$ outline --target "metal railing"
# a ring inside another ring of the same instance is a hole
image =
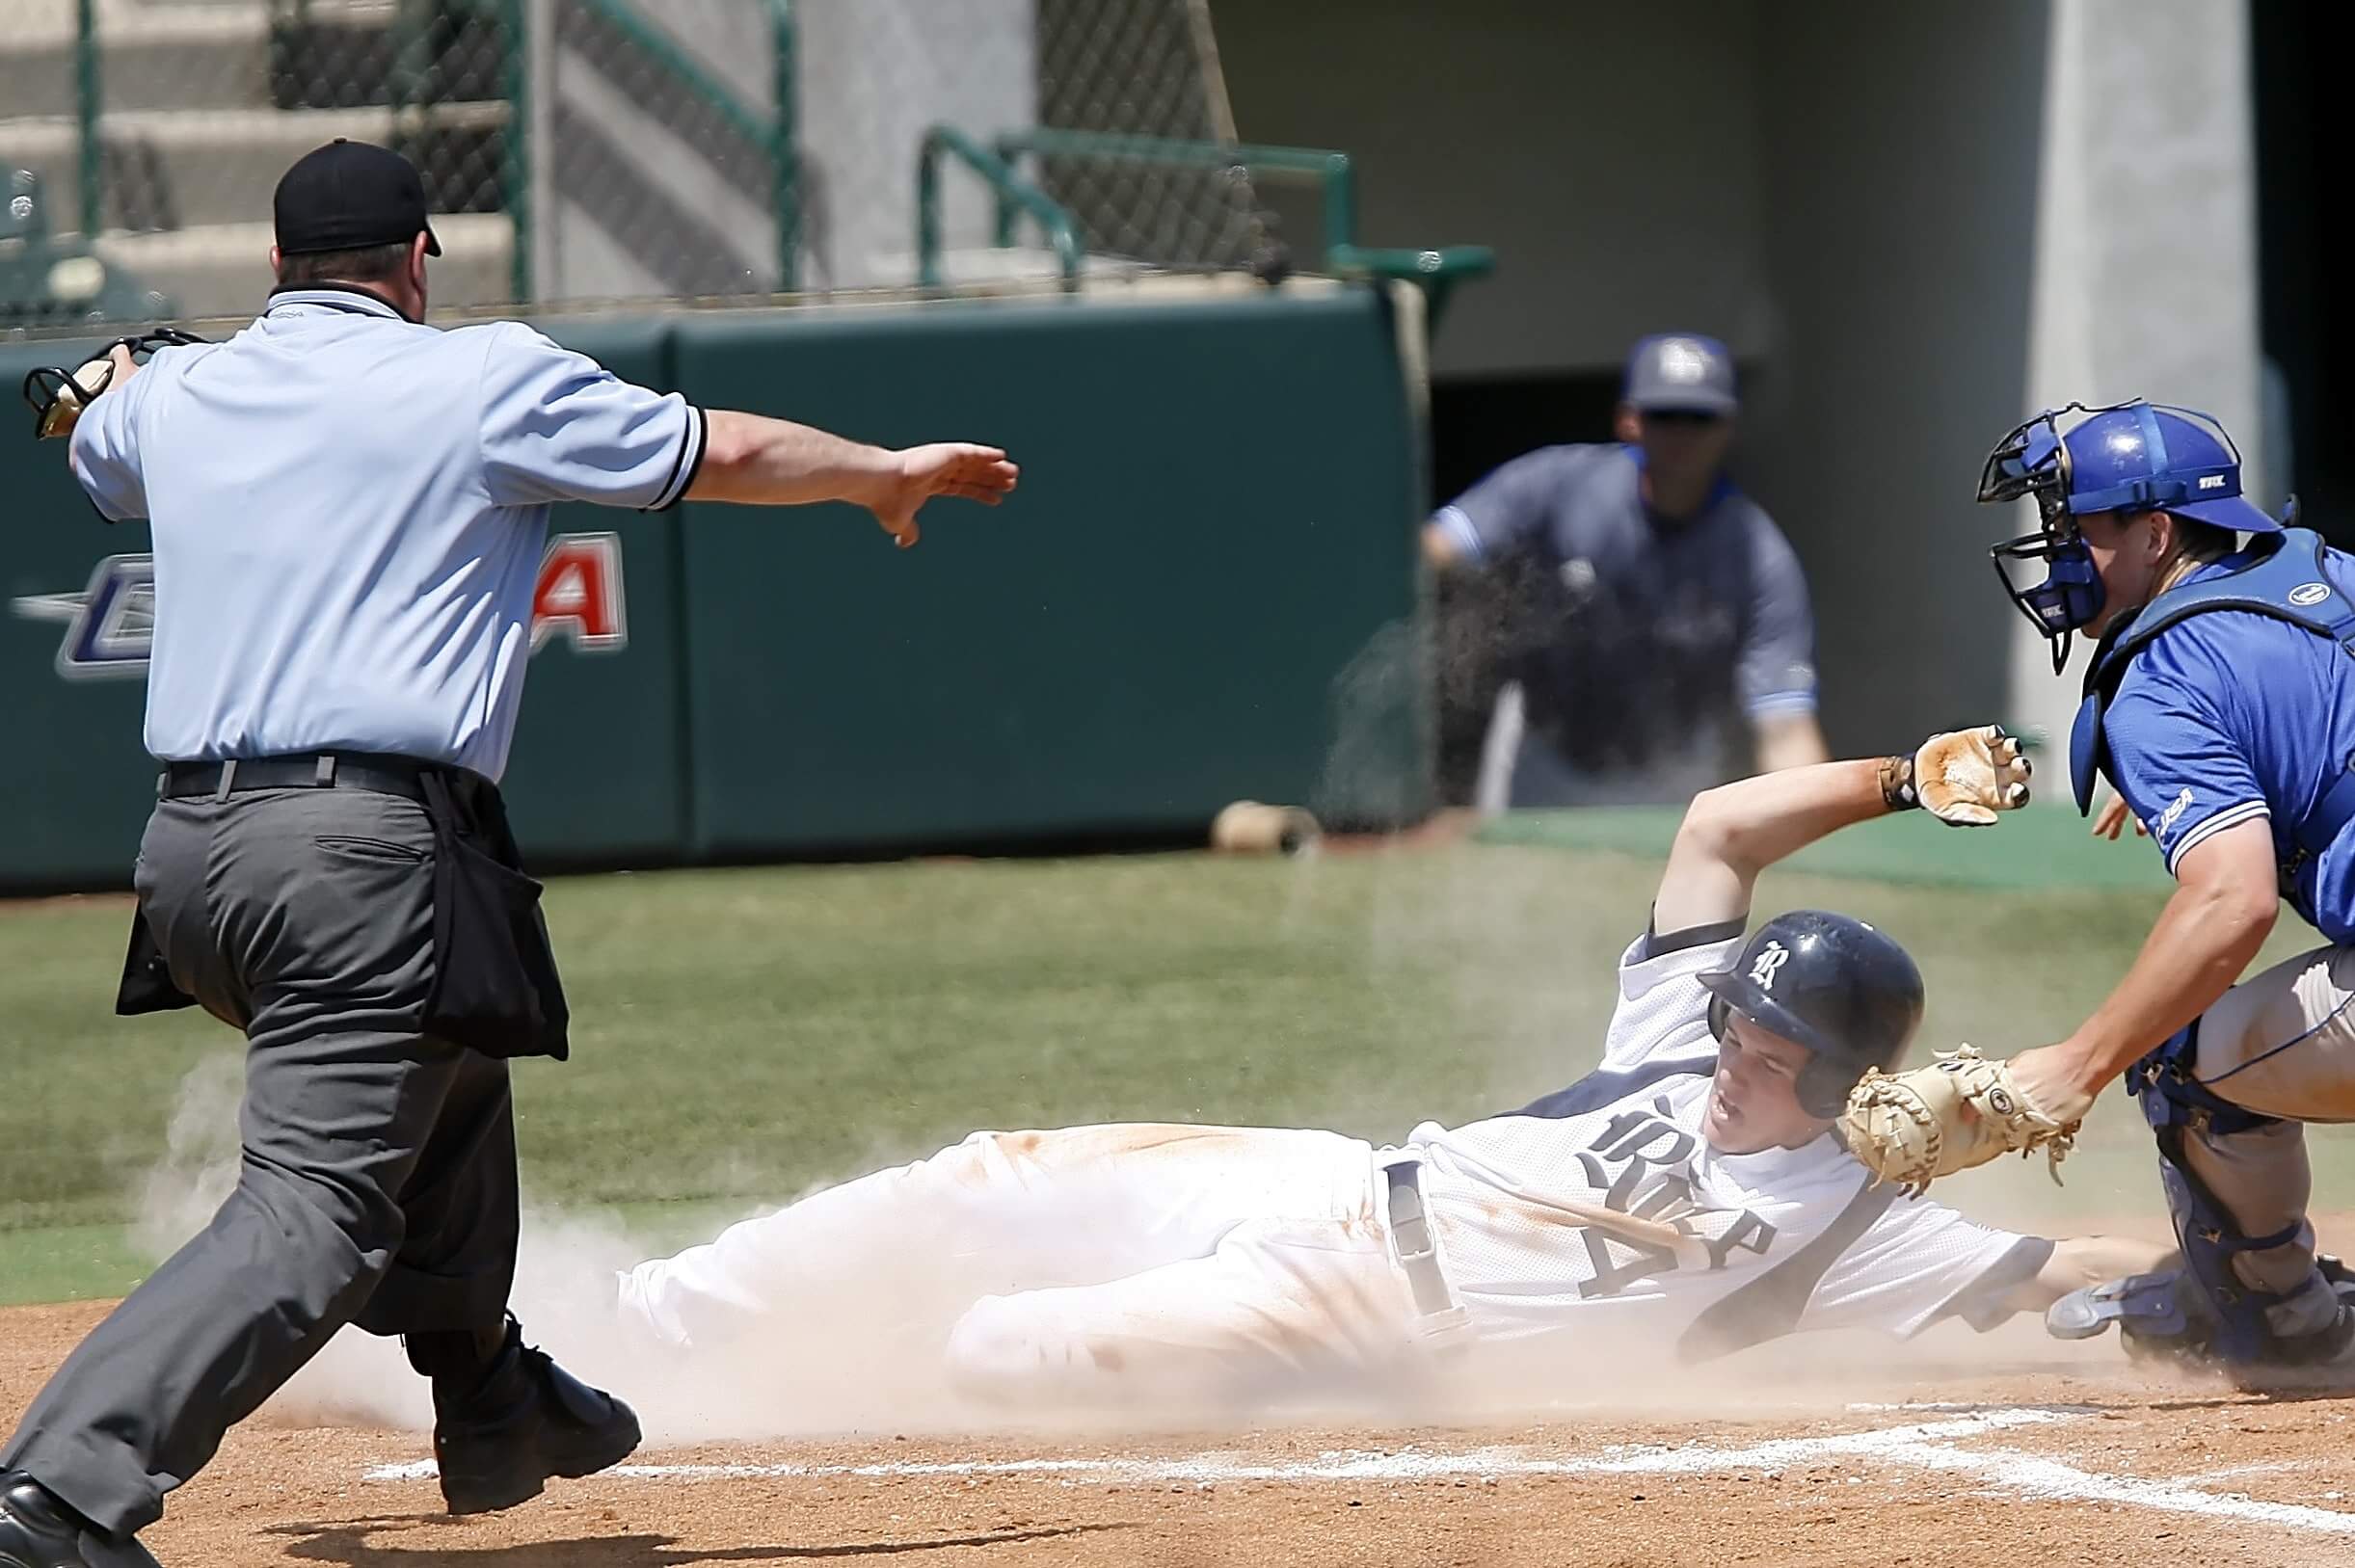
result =
[[[510,291],[517,302],[534,299],[532,204],[529,149],[530,102],[529,95],[528,38],[524,23],[525,0],[505,0],[508,46],[502,66],[501,80],[508,102],[508,120],[500,145],[500,174],[502,197],[511,225]]]
[[[1349,154],[1337,150],[1166,139],[1132,134],[1030,128],[1001,133],[991,141],[994,151],[1010,165],[1023,156],[1074,158],[1106,163],[1142,163],[1208,171],[1278,172],[1314,176],[1323,186],[1326,252],[1353,243],[1356,210],[1354,169]]]
[[[938,161],[943,153],[952,153],[988,182],[994,195],[994,241],[1001,248],[1013,246],[1019,209],[1034,218],[1054,242],[1066,288],[1074,287],[1085,253],[1073,214],[1018,171],[1016,160],[1026,156],[1141,162],[1201,170],[1276,172],[1312,176],[1323,186],[1324,270],[1332,276],[1404,279],[1423,288],[1435,325],[1455,285],[1493,271],[1493,250],[1474,245],[1430,249],[1363,247],[1356,242],[1357,199],[1354,163],[1347,153],[1330,149],[1172,140],[1133,135],[1030,128],[997,135],[986,148],[953,127],[938,123],[927,130],[920,157],[917,225],[920,282],[928,288],[941,286]]]
[[[763,0],[771,29],[771,60],[774,111],[766,115],[747,105],[660,28],[648,21],[628,0],[579,0],[682,87],[707,102],[735,134],[766,151],[772,166],[771,197],[777,229],[780,292],[793,293],[798,281],[799,196],[795,85],[796,44],[791,0]]]
[[[95,0],[77,0],[77,31],[75,54],[78,183],[81,214],[80,228],[86,238],[98,232],[103,178],[98,124],[101,102],[101,66],[95,33]]]
[[[921,145],[918,176],[917,247],[920,287],[938,288],[944,283],[941,270],[940,167],[943,155],[952,155],[990,185],[995,202],[995,243],[1002,248],[1013,245],[1017,207],[1031,215],[1057,254],[1062,285],[1066,290],[1077,288],[1084,253],[1073,216],[1042,191],[1020,177],[1006,162],[953,126],[935,124],[927,128]]]

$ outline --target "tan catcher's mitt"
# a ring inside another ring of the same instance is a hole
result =
[[[2046,1150],[2056,1184],[2058,1163],[2071,1150],[2081,1121],[2061,1124],[2033,1104],[2014,1084],[2008,1063],[1988,1059],[1966,1044],[1955,1050],[1940,1052],[1934,1065],[1892,1076],[1871,1068],[1851,1092],[1835,1126],[1850,1151],[1882,1182],[1899,1183],[1911,1194],[1919,1194],[1933,1179],[1984,1164],[2005,1152]]]

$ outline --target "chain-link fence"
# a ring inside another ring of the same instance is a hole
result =
[[[1046,129],[1207,144],[1233,144],[1237,138],[1205,0],[1038,0],[1037,125]],[[1089,250],[1168,268],[1220,268],[1267,261],[1271,240],[1270,215],[1261,209],[1248,169],[1064,153],[1041,158],[1040,184],[1081,221]]]
[[[507,300],[515,289],[511,120],[518,93],[517,8],[500,0],[268,0],[197,4],[133,0],[0,0],[0,166],[15,182],[11,225],[19,244],[76,252],[87,279],[96,262],[119,304],[125,285],[159,294],[186,316],[251,311],[265,292],[271,193],[283,170],[306,150],[338,136],[396,146],[419,165],[446,253],[435,276],[437,292],[458,300]]]
[[[933,272],[952,286],[1051,274],[1058,263],[999,218],[1015,203],[1062,214],[1089,269],[1270,267],[1279,248],[1251,174],[1217,156],[1235,138],[1205,0],[0,0],[0,325],[245,314],[264,297],[272,188],[300,153],[340,135],[398,146],[421,168],[445,253],[431,271],[438,306],[795,293],[911,285],[926,271],[919,240],[920,151],[930,126],[950,125],[998,155],[937,171]],[[1133,139],[1116,145],[1038,142],[1048,132]],[[1139,155],[1137,139],[1189,146],[1185,156]]]

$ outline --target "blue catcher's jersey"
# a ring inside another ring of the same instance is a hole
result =
[[[2342,645],[2355,613],[2355,560],[2297,529],[2273,552],[2264,542],[2198,570],[2137,615],[2147,642],[2128,632],[2109,653],[2129,659],[2099,719],[2103,770],[2159,847],[2173,875],[2189,850],[2215,833],[2261,816],[2270,821],[2285,899],[2333,943],[2355,940],[2355,833],[2347,830],[2349,762],[2355,750],[2355,649]],[[2275,609],[2215,608],[2158,625],[2192,601],[2228,594],[2265,601]],[[2077,746],[2080,791],[2090,791],[2087,734]]]

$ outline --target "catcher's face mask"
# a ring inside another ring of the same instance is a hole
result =
[[[36,439],[46,439],[68,436],[86,407],[108,388],[117,372],[111,354],[118,347],[128,350],[135,361],[144,362],[157,348],[204,341],[195,335],[173,329],[161,329],[151,332],[116,339],[93,359],[71,372],[57,366],[37,367],[25,376],[21,393],[34,412]]]
[[[2072,480],[2071,454],[2055,421],[2072,412],[2089,414],[2104,412],[2073,402],[2064,409],[2046,412],[2011,431],[1988,457],[1976,497],[1981,503],[2007,502],[2033,496],[2040,512],[2041,530],[1994,545],[1990,553],[2008,597],[2049,640],[2055,675],[2066,663],[2074,631],[2094,622],[2101,610],[2105,591],[2069,502]],[[2032,568],[2039,563],[2046,569],[2041,579],[2030,580],[2025,570],[2016,575],[2013,567]]]
[[[2294,504],[2278,521],[2241,494],[2241,455],[2219,420],[2198,411],[2138,399],[2098,408],[2075,403],[2038,415],[2008,434],[1987,459],[1977,498],[1984,503],[2033,497],[2040,513],[2041,531],[1997,545],[1990,551],[2010,598],[2052,642],[2055,673],[2066,660],[2072,632],[2092,626],[2123,590],[2116,579],[2105,585],[2082,534],[2082,519],[2089,515],[2164,511],[2213,527],[2255,534],[2281,531],[2294,515]],[[2043,563],[2041,581],[2014,575],[2013,565]],[[2065,435],[2059,421],[2076,414]]]

